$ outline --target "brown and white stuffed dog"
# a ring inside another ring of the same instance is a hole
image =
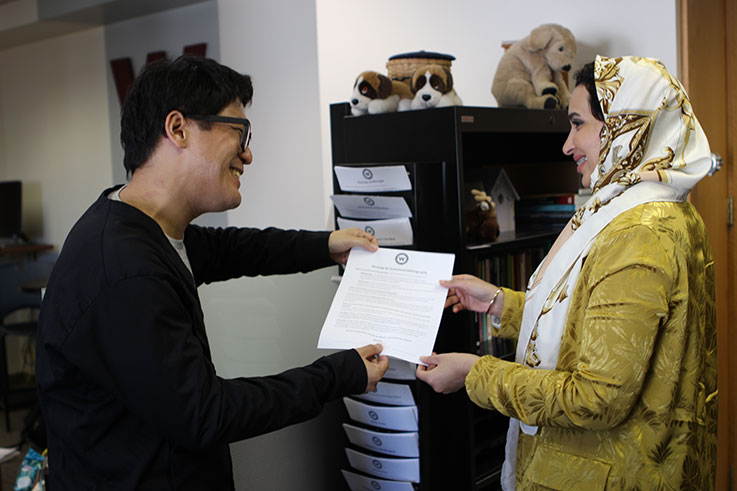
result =
[[[409,87],[405,83],[391,80],[386,76],[373,71],[365,71],[358,76],[354,84],[351,100],[351,111],[354,116],[369,114],[376,114],[390,112],[408,110],[412,97],[412,93]]]
[[[564,108],[568,106],[570,95],[566,77],[561,72],[570,70],[577,48],[575,39],[572,33],[564,27],[556,24],[544,24],[536,28],[525,38],[511,45],[501,59],[495,75],[491,91],[500,107],[510,107],[521,106],[538,109],[545,108]]]
[[[423,109],[435,107],[440,107],[462,105],[462,101],[453,88],[453,79],[449,70],[444,67],[437,65],[424,65],[416,69],[412,77],[411,85],[414,96],[411,103],[411,109]]]

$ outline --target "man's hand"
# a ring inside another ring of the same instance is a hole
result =
[[[480,358],[476,355],[464,353],[449,353],[444,354],[419,357],[421,361],[428,364],[428,366],[418,365],[416,373],[417,378],[425,382],[429,385],[437,392],[447,394],[455,392],[465,386],[465,378],[475,362]]]
[[[356,349],[363,361],[366,367],[368,379],[367,387],[365,392],[369,392],[374,391],[379,380],[381,379],[388,368],[388,357],[380,354],[383,349],[382,344],[371,344]]]
[[[348,228],[335,231],[330,234],[328,244],[330,257],[337,263],[344,265],[347,261],[351,247],[359,246],[370,251],[377,251],[379,246],[375,237],[357,228]]]

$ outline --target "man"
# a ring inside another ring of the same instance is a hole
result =
[[[304,272],[346,260],[350,247],[359,246],[375,251],[377,240],[356,229],[329,232],[203,228],[189,224],[198,215],[235,208],[240,204],[239,181],[245,165],[251,164],[250,125],[244,114],[253,94],[250,78],[207,59],[186,57],[149,65],[135,81],[122,111],[121,137],[130,184],[106,190],[72,228],[49,281],[39,323],[37,359],[37,381],[48,437],[51,488],[57,491],[136,489],[141,490],[234,490],[228,443],[275,430],[317,416],[325,402],[345,395],[373,390],[389,364],[378,344],[325,356],[308,366],[268,377],[223,379],[215,375],[196,286],[242,276]]]

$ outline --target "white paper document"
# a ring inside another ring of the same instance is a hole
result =
[[[389,366],[383,378],[383,379],[406,380],[412,380],[416,379],[416,364],[412,363],[392,357],[389,357]]]
[[[449,254],[382,248],[373,253],[360,248],[353,248],[350,253],[345,271],[321,331],[317,347],[328,349],[347,349],[380,342],[383,346],[383,354],[415,363],[420,363],[419,356],[431,355],[448,290],[438,284],[440,279],[451,279],[455,255]]]
[[[377,452],[389,455],[403,457],[419,457],[419,436],[418,432],[391,432],[372,430],[363,428],[346,423],[343,423],[343,427],[350,442],[355,445]]]
[[[331,199],[342,217],[361,219],[373,219],[400,218],[411,217],[412,214],[404,198],[400,197],[382,196],[352,195],[331,195]]]
[[[377,406],[358,401],[348,397],[344,397],[343,401],[350,418],[355,421],[365,424],[384,429],[400,431],[418,431],[418,415],[416,406]]]
[[[353,396],[368,401],[389,405],[400,406],[410,406],[415,405],[415,401],[409,385],[405,384],[385,382],[381,381],[377,383],[377,388],[373,391]]]
[[[341,470],[351,491],[414,491],[413,483],[380,479],[367,476],[345,470]]]
[[[351,191],[356,192],[386,192],[411,190],[411,184],[404,166],[399,165],[397,166],[357,167],[335,166],[334,170],[339,183],[340,189],[345,192]]]
[[[408,218],[396,218],[380,220],[363,221],[347,219],[338,217],[337,221],[339,229],[354,227],[358,228],[374,236],[377,240],[380,246],[409,246],[413,244],[413,233],[411,224]]]
[[[345,448],[346,455],[351,466],[356,469],[376,476],[383,477],[388,479],[410,481],[415,483],[419,482],[419,458],[386,458],[374,456],[357,451],[350,448]]]

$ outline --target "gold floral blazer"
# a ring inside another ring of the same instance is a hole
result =
[[[465,380],[467,393],[476,404],[540,427],[536,436],[520,435],[517,453],[517,490],[553,489],[590,491],[608,489],[627,490],[714,489],[716,465],[717,397],[716,332],[714,266],[706,230],[700,217],[690,203],[646,203],[621,214],[599,234],[585,261],[572,295],[556,370],[535,370],[490,356],[479,358]],[[506,290],[499,336],[517,338],[524,305],[524,293]]]

